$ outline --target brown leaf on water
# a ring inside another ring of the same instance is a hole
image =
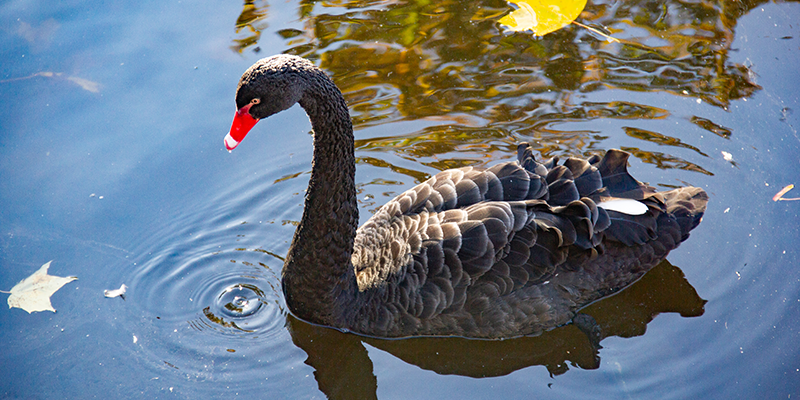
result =
[[[794,185],[793,184],[789,184],[780,191],[773,196],[772,200],[776,202],[779,201],[795,201],[800,200],[800,198],[784,198],[783,195],[784,195],[788,192],[793,189]]]
[[[79,278],[73,276],[69,277],[64,277],[52,276],[47,274],[48,269],[52,261],[46,263],[38,270],[33,274],[21,281],[11,289],[8,300],[9,308],[21,308],[29,313],[48,310],[55,312],[50,302],[50,297],[64,285]]]

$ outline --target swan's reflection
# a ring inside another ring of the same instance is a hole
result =
[[[501,376],[529,366],[544,365],[553,376],[569,371],[568,363],[583,369],[595,369],[599,367],[600,359],[598,348],[583,331],[572,324],[549,331],[540,336],[498,341],[476,340],[457,338],[420,338],[393,340],[367,338],[305,323],[289,315],[287,322],[294,343],[308,354],[306,363],[315,369],[315,377],[321,390],[330,398],[376,398],[377,379],[363,342],[390,353],[406,362],[440,374],[454,374],[473,377]],[[620,293],[584,308],[581,313],[593,317],[599,330],[600,340],[608,336],[630,337],[643,335],[649,322],[658,314],[667,312],[678,313],[685,318],[703,315],[705,302],[685,278],[681,270],[665,260],[650,271],[639,281]]]

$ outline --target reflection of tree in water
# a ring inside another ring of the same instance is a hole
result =
[[[644,35],[624,37],[632,42],[625,45],[612,45],[597,52],[597,61],[602,72],[599,81],[608,86],[636,90],[654,90],[693,96],[725,108],[731,100],[748,96],[758,87],[749,82],[748,71],[744,66],[727,64],[727,53],[733,40],[733,19],[715,2],[702,2],[698,3],[649,1],[636,4],[630,1],[597,20],[602,24],[616,28],[622,36],[627,31],[643,31]]]
[[[724,108],[733,100],[749,96],[759,87],[753,83],[747,66],[727,62],[737,18],[761,2],[687,2],[681,1],[597,2],[587,5],[579,20],[622,40],[612,43],[574,24],[537,40],[527,34],[500,34],[496,20],[511,9],[504,0],[486,0],[477,2],[413,0],[384,2],[361,0],[345,2],[301,0],[299,14],[306,26],[305,31],[287,29],[278,32],[287,42],[288,52],[314,59],[329,71],[347,98],[357,128],[408,119],[440,119],[443,123],[406,138],[414,148],[401,150],[393,145],[397,138],[363,140],[360,145],[433,156],[479,144],[488,153],[511,150],[515,142],[535,139],[544,155],[559,153],[589,153],[602,147],[595,144],[605,138],[596,132],[559,130],[555,125],[571,121],[587,121],[599,118],[638,119],[664,119],[669,113],[651,105],[618,102],[600,103],[575,102],[574,95],[609,88],[690,96]],[[236,42],[238,52],[258,42],[267,4],[247,1],[236,30],[250,29],[254,34]],[[664,159],[656,163],[660,168],[680,168],[709,173],[691,162]],[[434,166],[443,168],[480,162],[473,159],[456,159]],[[659,158],[659,154],[651,153],[646,159]],[[708,130],[709,124],[697,124]],[[655,136],[668,136],[662,131]]]
[[[648,1],[644,2],[596,2],[587,6],[580,20],[623,40],[619,43],[608,42],[580,27],[570,26],[537,40],[526,34],[499,34],[496,20],[510,9],[503,0],[487,0],[479,2],[417,0],[388,2],[362,1],[338,2],[302,0],[299,12],[307,31],[285,30],[278,33],[291,42],[289,52],[318,60],[332,75],[348,99],[357,128],[396,120],[440,117],[461,126],[462,114],[474,117],[471,134],[494,143],[499,135],[504,143],[534,138],[542,140],[545,153],[591,149],[596,140],[590,132],[562,132],[550,128],[557,122],[603,118],[663,118],[665,112],[649,105],[612,103],[573,103],[572,94],[612,88],[696,97],[723,108],[732,100],[749,96],[759,87],[751,82],[747,67],[726,62],[737,18],[759,3]],[[263,15],[258,6],[248,3],[237,27],[241,27],[246,15]],[[239,42],[239,51],[255,43],[254,39]],[[449,139],[443,146],[452,151],[456,142]],[[445,136],[428,130],[421,135]],[[448,131],[451,127],[444,125],[437,130]],[[334,9],[336,13],[320,13]]]
[[[268,15],[268,3],[264,0],[245,0],[244,8],[236,22],[236,32],[240,37],[234,40],[233,51],[241,52],[248,47],[256,44],[260,38],[261,32],[267,28],[265,20]],[[254,50],[258,51],[257,46]]]

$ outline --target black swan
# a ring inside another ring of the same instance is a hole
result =
[[[303,214],[282,269],[282,287],[289,310],[299,318],[309,322],[376,337],[449,336],[496,339],[532,335],[569,323],[581,308],[636,281],[688,237],[690,231],[699,224],[709,198],[701,188],[687,187],[661,192],[634,179],[627,171],[628,153],[612,149],[601,158],[536,161],[528,144],[518,146],[518,160],[485,168],[469,167],[443,171],[391,200],[358,229],[353,128],[345,100],[333,81],[310,61],[297,56],[279,55],[260,60],[243,73],[236,92],[237,112],[224,144],[229,151],[236,147],[256,122],[299,103],[309,116],[314,134],[313,163]]]

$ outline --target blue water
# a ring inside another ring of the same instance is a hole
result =
[[[57,313],[0,309],[0,398],[214,398],[240,396],[291,398],[662,398],[794,398],[800,396],[800,331],[799,202],[773,202],[771,197],[787,184],[800,184],[800,6],[796,2],[760,4],[727,26],[732,35],[721,65],[740,65],[756,88],[722,105],[701,88],[703,80],[685,74],[687,93],[641,82],[659,74],[608,66],[599,86],[563,86],[546,66],[564,62],[563,54],[532,65],[507,65],[487,72],[482,63],[463,57],[430,57],[405,73],[403,59],[389,62],[395,75],[361,66],[404,46],[424,48],[415,54],[431,55],[425,43],[458,42],[466,23],[441,23],[429,40],[417,35],[433,12],[391,14],[387,27],[370,25],[371,17],[396,8],[399,2],[256,2],[266,17],[253,23],[261,33],[256,44],[237,49],[234,41],[252,34],[234,29],[242,5],[147,1],[96,4],[13,0],[0,4],[0,287],[5,291],[52,259],[51,275],[79,277],[51,297]],[[310,124],[299,106],[261,122],[233,153],[226,152],[222,141],[235,110],[234,94],[239,75],[258,58],[289,50],[308,56],[327,69],[347,95],[355,119],[362,222],[382,203],[442,168],[513,159],[513,144],[527,140],[549,155],[592,153],[613,147],[634,151],[630,169],[636,178],[664,188],[688,184],[705,188],[711,198],[704,220],[662,269],[673,283],[643,282],[634,296],[598,303],[596,313],[618,323],[594,358],[576,328],[568,326],[528,340],[493,343],[458,340],[369,340],[307,325],[289,317],[280,290],[280,269],[302,209],[311,158]],[[588,33],[572,29],[582,40],[566,35],[558,39],[594,53],[580,64],[588,69],[620,48],[587,43]],[[486,14],[453,14],[456,21],[477,21],[492,46],[501,35],[489,19],[504,3],[485,4]],[[660,47],[664,33],[649,32],[617,23],[615,37]],[[652,114],[611,116],[612,103],[621,101],[648,109]],[[376,57],[347,58],[349,47],[375,50]],[[129,286],[125,299],[103,297],[103,290]],[[549,50],[530,45],[509,58]],[[535,39],[516,34],[513,42],[526,47]],[[705,119],[731,133],[703,128]],[[434,83],[449,79],[459,83],[443,89]],[[602,111],[599,115],[567,112],[574,109]],[[481,92],[492,84],[500,94]],[[800,188],[785,195],[800,198]],[[428,93],[418,88],[434,82]]]

